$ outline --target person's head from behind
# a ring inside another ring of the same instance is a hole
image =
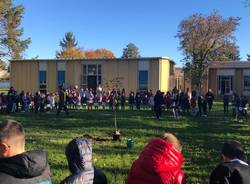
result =
[[[170,133],[165,133],[162,138],[166,141],[170,143],[174,146],[174,148],[180,152],[182,151],[182,146],[181,142],[177,139],[177,137]]]
[[[245,154],[240,142],[233,140],[229,141],[227,141],[223,144],[221,152],[223,160],[224,162],[229,161],[234,159],[238,159],[244,161],[246,160]]]
[[[90,168],[92,168],[92,141],[91,137],[87,136],[82,137],[76,138],[75,138],[69,142],[67,146],[66,147],[65,154],[67,158],[69,169],[71,172],[72,173],[78,173],[83,170],[87,170]]]
[[[0,123],[0,158],[5,158],[15,156],[15,155],[23,153],[25,150],[25,135],[24,130],[21,124],[18,122],[14,120],[7,120],[2,123]]]

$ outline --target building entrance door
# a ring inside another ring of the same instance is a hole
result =
[[[91,87],[92,90],[96,90],[97,86],[97,77],[95,76],[88,76],[87,79],[88,88],[90,89]]]
[[[232,76],[219,76],[219,87],[218,91],[219,89],[219,94],[223,95],[231,92],[232,90]]]

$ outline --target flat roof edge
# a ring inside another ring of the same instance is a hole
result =
[[[168,57],[141,57],[139,58],[91,58],[75,59],[69,59],[65,58],[64,60],[64,58],[60,59],[18,59],[10,60],[10,62],[15,61],[23,61],[21,62],[35,61],[39,62],[44,61],[70,61],[68,60],[75,61],[91,61],[96,60],[103,61],[112,60],[110,61],[117,60],[145,60],[162,59],[166,59],[174,63],[176,63]]]

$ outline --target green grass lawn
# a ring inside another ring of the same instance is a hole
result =
[[[162,121],[156,121],[151,111],[131,111],[127,110],[118,112],[118,125],[123,134],[121,142],[114,142],[110,141],[102,142],[95,142],[93,150],[93,162],[96,167],[103,169],[108,178],[109,184],[123,184],[129,169],[133,161],[137,158],[140,151],[147,142],[149,138],[160,136],[166,132],[171,132],[181,139],[184,145],[183,152],[185,160],[183,168],[187,178],[187,183],[196,184],[200,183],[203,184],[208,182],[210,172],[219,161],[219,151],[222,143],[228,139],[236,139],[242,142],[248,157],[250,156],[250,126],[247,120],[236,121],[229,115],[224,115],[222,111],[222,105],[217,103],[214,109],[207,118],[199,117],[200,118],[187,117],[183,117],[179,120],[173,119],[171,115],[165,112]],[[112,132],[114,129],[114,121],[113,112],[108,110],[90,111],[84,110],[80,112],[71,110],[72,118],[65,118],[63,112],[58,119],[54,113],[48,114],[20,113],[12,115],[5,115],[0,116],[0,120],[11,118],[22,122],[26,130],[27,150],[36,149],[44,149],[48,151],[49,155],[49,161],[51,168],[53,183],[57,184],[69,174],[64,151],[67,144],[72,138],[86,134],[96,137],[102,137],[111,139]],[[131,137],[134,141],[134,147],[131,151],[126,149],[126,139]]]

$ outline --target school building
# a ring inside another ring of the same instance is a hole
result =
[[[95,89],[100,85],[105,91],[108,88],[114,87],[125,88],[126,91],[151,90],[154,92],[159,89],[165,92],[173,88],[175,84],[174,77],[175,64],[171,59],[164,57],[146,57],[148,58],[126,59],[119,58],[99,59],[46,59],[24,60],[10,60],[10,79],[11,85],[19,92],[23,90],[30,92],[42,91],[55,92],[58,88],[58,86],[63,85],[67,87],[73,87],[77,86],[80,88],[90,88]]]
[[[235,92],[239,95],[244,95],[250,98],[250,62],[248,61],[230,61],[220,62],[212,61],[208,66],[207,74],[207,78],[203,82],[203,87],[201,92],[205,94],[208,90],[208,89],[212,89],[212,90],[215,95],[215,96],[219,97],[225,94],[231,94]],[[192,89],[191,88],[191,81],[189,78],[185,77],[185,74],[182,68],[176,68],[175,78],[176,82],[177,89],[186,90],[186,88]]]
[[[250,62],[244,61],[228,61],[224,62],[212,62],[209,64],[208,75],[208,80],[207,85],[208,89],[212,89],[216,96],[220,96],[226,94],[232,94],[230,93],[235,92],[239,95],[244,95],[249,97],[250,95]]]

